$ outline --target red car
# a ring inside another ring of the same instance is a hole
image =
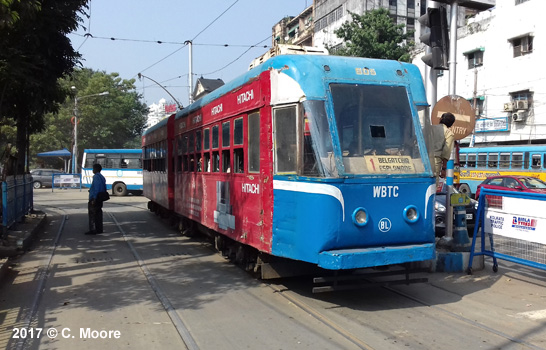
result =
[[[478,199],[482,187],[492,189],[513,191],[537,193],[542,193],[546,194],[546,183],[539,179],[527,176],[516,176],[518,175],[511,176],[505,175],[507,176],[496,176],[490,177],[485,180],[477,187],[476,194],[476,199]]]

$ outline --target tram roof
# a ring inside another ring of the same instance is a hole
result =
[[[169,120],[172,116],[172,114],[170,114],[163,119],[161,120],[157,123],[150,127],[145,130],[144,129],[143,135],[146,135],[150,133],[155,130],[162,128],[165,124],[167,124]]]
[[[142,149],[86,149],[85,148],[84,153],[98,154],[107,153],[109,154],[114,153],[142,153]]]
[[[301,83],[301,87],[308,99],[319,100],[325,100],[323,81],[332,82],[361,82],[385,85],[409,85],[414,101],[418,105],[428,105],[420,71],[414,64],[390,60],[364,58],[356,57],[324,55],[282,55],[273,57],[196,101],[177,113],[176,118],[181,117],[201,108],[227,93],[247,83],[269,69],[282,69],[282,73],[286,74]],[[377,75],[357,75],[354,69],[358,68],[363,69],[374,69]],[[319,76],[324,76],[323,80],[316,80]],[[329,67],[330,71],[325,71],[325,66]]]

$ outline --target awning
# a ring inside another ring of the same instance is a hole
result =
[[[67,150],[69,149],[63,148],[62,150],[58,150],[46,152],[38,153],[37,156],[40,157],[61,157],[70,158],[71,156],[71,152]]]

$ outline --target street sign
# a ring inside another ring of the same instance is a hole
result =
[[[450,201],[452,206],[467,206],[469,203],[470,205],[470,199],[466,194],[462,193],[452,193],[450,197]]]
[[[455,140],[460,140],[471,134],[475,126],[475,111],[471,106],[469,101],[460,96],[454,95],[446,96],[440,99],[435,105],[432,111],[431,118],[431,123],[434,125],[438,124],[443,113],[450,112],[455,116],[456,120],[451,129],[455,136]]]

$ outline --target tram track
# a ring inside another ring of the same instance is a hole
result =
[[[348,321],[336,322],[341,314],[336,310],[325,310],[311,300],[305,300],[305,293],[299,294],[297,289],[288,289],[280,284],[270,284],[262,282],[261,284],[271,290],[273,294],[278,296],[303,313],[308,315],[359,349],[371,350],[380,348],[377,338],[369,337],[367,333],[379,329],[373,325],[373,320],[360,322],[358,329],[350,326],[354,321],[350,315],[342,315]],[[123,227],[131,221],[121,222],[121,215],[114,210],[105,208],[105,217],[109,217],[123,239],[146,281],[169,318],[187,348],[192,350],[200,348],[195,337],[190,331],[181,308],[175,303],[180,301],[173,298],[162,286],[168,276],[157,270],[152,272],[148,265],[155,262],[149,261],[149,257],[141,255],[144,251],[138,252],[141,247],[135,246],[134,240],[140,238],[133,236]],[[505,345],[510,344],[531,349],[542,349],[524,339],[509,334],[501,329],[467,317],[463,315],[426,301],[419,297],[385,285],[384,289],[404,299],[438,312],[432,313],[445,315],[435,320],[448,325],[453,320],[463,323],[477,330],[479,334],[488,333],[497,338],[504,339]],[[73,205],[52,207],[47,207],[58,212],[61,219],[48,255],[43,264],[39,277],[37,291],[27,318],[23,322],[26,327],[30,327],[34,322],[34,317],[43,295],[43,291],[48,278],[52,260],[55,256],[57,246],[62,238],[66,223],[71,217],[71,211],[75,209]],[[143,204],[125,203],[109,203],[109,207],[114,204],[118,207],[132,207],[140,210],[145,209]],[[339,309],[359,309],[351,303],[363,303],[356,297],[355,300],[342,303]],[[384,329],[385,340],[396,337],[391,330]],[[215,252],[214,247],[208,242],[201,241],[201,246]],[[431,287],[461,296],[445,288],[428,283]],[[27,344],[24,341],[17,343],[17,349],[24,349]],[[241,293],[246,293],[255,298],[261,297],[243,289]],[[426,316],[433,315],[423,310],[419,312]],[[177,236],[179,241],[186,240],[181,236]],[[422,335],[418,333],[417,337],[423,341]],[[327,314],[336,311],[335,315]],[[270,296],[268,302],[273,302]],[[165,222],[158,219],[157,222]],[[285,315],[290,318],[290,314]]]
[[[490,333],[516,344],[522,345],[530,349],[541,350],[544,349],[523,340],[512,336],[500,330],[490,327],[471,319],[450,311],[438,306],[429,303],[419,298],[400,291],[388,286],[384,286],[383,288],[393,293],[427,307],[441,312],[451,318],[465,323],[471,326]],[[428,284],[431,286],[442,290],[442,291],[454,294],[453,292],[437,286],[433,284]]]
[[[183,320],[173,306],[168,298],[159,285],[154,276],[150,271],[146,264],[137,251],[126,233],[114,214],[107,210],[103,212],[110,217],[126,243],[142,273],[161,304],[188,350],[199,350],[199,347],[191,335]],[[55,206],[48,202],[48,209],[56,211],[61,215],[61,220],[53,242],[50,247],[48,255],[37,274],[37,286],[33,301],[25,319],[22,323],[22,327],[28,329],[32,327],[36,315],[38,311],[48,278],[52,262],[55,256],[56,251],[64,231],[65,225],[70,217],[66,210],[75,210],[66,206]],[[121,207],[131,207],[145,210],[144,205],[137,205],[122,203],[108,203]],[[27,344],[27,338],[21,338],[16,345],[16,350],[23,350]]]
[[[61,209],[55,208],[62,212],[61,222],[52,245],[49,253],[43,264],[41,264],[42,268],[39,269],[37,279],[38,283],[32,304],[26,318],[22,323],[22,327],[27,329],[31,328],[32,324],[37,312],[43,294],[53,258],[60,240],[65,224],[68,219],[68,215]],[[23,349],[28,338],[24,337],[19,339],[16,345],[16,349],[19,350]]]
[[[192,336],[188,328],[174,307],[173,307],[171,302],[163,291],[144,261],[140,256],[138,252],[135,248],[130,239],[123,229],[122,225],[117,220],[114,214],[107,213],[114,222],[124,239],[146,279],[168,315],[181,338],[189,350],[198,350],[199,348]]]

